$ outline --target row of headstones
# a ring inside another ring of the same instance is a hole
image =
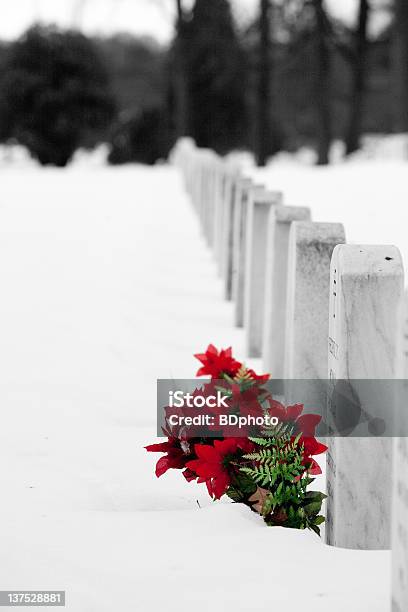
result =
[[[347,245],[342,223],[313,223],[309,208],[284,205],[281,193],[268,191],[242,175],[238,168],[208,150],[198,149],[190,139],[180,141],[173,152],[173,161],[181,170],[208,243],[212,249],[223,281],[225,298],[234,302],[236,325],[245,327],[248,356],[263,358],[264,368],[275,379],[383,379],[406,378],[406,352],[401,344],[403,320],[403,267],[399,250],[393,246]],[[327,511],[326,542],[335,546],[367,550],[389,548],[393,532],[393,610],[406,612],[408,608],[408,445],[405,438],[334,438],[327,439],[329,450],[327,457]]]

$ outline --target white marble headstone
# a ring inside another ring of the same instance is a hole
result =
[[[398,437],[394,439],[393,451],[393,498],[392,521],[392,612],[403,612],[408,609],[408,437]],[[408,390],[408,294],[405,293],[404,306],[401,318],[401,327],[400,336],[401,346],[399,353],[400,364],[398,375],[403,381],[406,394]],[[407,407],[403,404],[400,409],[405,412],[400,415],[400,421],[404,420],[404,434],[407,427]]]
[[[197,185],[198,181],[198,154],[196,149],[192,154],[190,165],[190,196],[196,213],[198,209],[197,202],[197,197],[198,189]]]
[[[201,218],[203,233],[208,244],[211,245],[212,241],[213,217],[214,212],[213,209],[214,201],[211,189],[211,171],[214,159],[214,155],[212,151],[208,149],[201,149],[201,171],[202,175],[201,182]]]
[[[215,257],[218,267],[218,271],[221,277],[224,260],[224,235],[225,231],[224,227],[226,210],[225,209],[230,187],[228,168],[224,162],[220,161],[218,168],[218,177],[217,181],[218,185],[215,216],[214,221],[215,225],[214,230],[216,238],[214,247]]]
[[[330,263],[334,247],[345,242],[344,225],[335,223],[319,223],[294,221],[291,226],[289,241],[289,256],[288,269],[285,356],[284,369],[285,379],[327,379],[327,343],[329,320]]]
[[[242,198],[247,196],[248,190],[252,183],[250,179],[243,178],[237,173],[231,173],[231,190],[230,194],[231,202],[228,208],[229,214],[225,230],[225,247],[223,251],[225,260],[223,266],[224,272],[223,276],[224,286],[224,298],[229,301],[232,299],[234,266],[234,243],[236,227],[239,222],[241,212],[240,207]]]
[[[221,220],[220,247],[220,274],[225,283],[229,268],[230,257],[232,238],[232,224],[233,206],[235,195],[235,187],[236,181],[240,178],[240,174],[237,168],[231,165],[224,164],[224,176],[222,196],[221,207],[222,207],[220,216]]]
[[[246,330],[247,344],[247,353],[249,357],[260,357],[262,352],[265,292],[265,282],[267,251],[267,242],[270,208],[282,204],[282,196],[281,192],[252,191],[248,202],[247,227],[245,250],[244,316],[244,326]]]
[[[224,164],[217,155],[214,164],[214,177],[213,190],[214,206],[213,229],[213,250],[218,269],[219,272],[221,268],[222,240],[222,235],[223,195],[224,172],[223,169]]]
[[[274,206],[271,210],[268,229],[266,263],[264,322],[263,345],[263,370],[271,374],[274,379],[282,379],[284,375],[284,363],[286,316],[286,304],[288,261],[288,249],[290,228],[293,221],[310,221],[310,209],[305,207],[285,206]]]
[[[394,480],[393,485],[393,503],[394,505],[392,515],[392,612],[405,612],[408,608],[408,437],[394,438],[394,463],[393,476]]]
[[[242,197],[239,201],[234,217],[233,240],[233,264],[232,287],[232,298],[235,304],[234,315],[234,322],[237,327],[243,327],[244,323],[244,305],[246,258],[246,247],[248,228],[247,218],[248,214],[249,201],[253,198],[255,193],[263,194],[264,190],[263,186],[251,184],[248,188],[242,192]]]
[[[229,240],[229,245],[226,274],[224,280],[224,292],[227,300],[236,300],[238,285],[238,274],[240,262],[240,250],[243,237],[242,225],[243,221],[243,208],[247,203],[249,191],[252,186],[252,181],[247,178],[237,177],[235,183],[233,195],[231,217]]]
[[[215,183],[216,177],[217,155],[213,152],[208,156],[207,167],[207,187],[206,191],[207,205],[207,226],[206,230],[208,238],[208,242],[211,248],[214,249],[215,235],[215,226],[214,222],[215,216],[215,206],[216,202]]]
[[[329,321],[329,377],[334,388],[336,381],[349,380],[364,413],[370,414],[370,406],[363,385],[352,379],[392,379],[397,376],[398,358],[398,329],[403,287],[403,269],[400,254],[396,247],[390,246],[340,245],[334,251],[331,266],[331,289]],[[392,438],[383,437],[329,437],[327,441],[329,448],[327,459],[327,509],[326,540],[328,544],[345,548],[364,549],[386,549],[390,547],[391,479]],[[328,413],[329,421],[333,403]]]
[[[196,157],[196,177],[195,200],[195,204],[201,227],[203,222],[203,208],[204,196],[203,192],[204,180],[204,172],[202,160],[203,160],[203,153],[201,149],[198,149]]]
[[[245,224],[247,206],[249,195],[251,190],[258,187],[253,184],[251,179],[245,178],[240,180],[238,188],[236,192],[234,216],[233,217],[232,240],[232,270],[231,289],[233,302],[236,302],[239,290],[239,278],[242,259],[241,255],[245,244],[245,232],[246,222]],[[242,320],[239,326],[244,325]]]

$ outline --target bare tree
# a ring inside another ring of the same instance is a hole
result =
[[[174,126],[176,139],[188,135],[189,127],[189,101],[188,88],[187,65],[186,33],[187,23],[187,13],[182,0],[171,0],[171,4],[166,0],[148,0],[155,4],[168,19],[174,19],[175,27],[175,35],[172,52],[172,63],[171,84],[174,97]]]
[[[394,4],[395,14],[393,32],[393,70],[394,92],[394,131],[399,132],[408,132],[408,0],[395,0]]]
[[[175,45],[175,88],[176,110],[176,137],[186,136],[188,133],[189,114],[188,95],[188,87],[186,57],[187,53],[186,48],[186,16],[183,7],[182,0],[176,0],[176,31],[177,33]]]
[[[359,146],[359,140],[361,133],[364,96],[367,67],[367,51],[368,47],[367,28],[370,8],[368,0],[360,0],[359,5],[359,11],[357,27],[353,37],[353,48],[350,56],[352,71],[352,87],[350,99],[350,107],[349,123],[346,138],[346,154],[350,154],[357,150]]]
[[[176,6],[178,22],[183,20],[183,13],[182,0],[176,0]]]
[[[325,0],[313,0],[313,4],[315,12],[317,68],[316,83],[316,100],[318,124],[318,128],[317,132],[318,136],[318,165],[325,165],[329,163],[329,155],[331,140],[331,111],[330,96],[331,92],[330,75],[330,51],[327,36],[327,25],[328,21],[323,1]]]
[[[272,134],[271,117],[271,14],[270,16],[271,8],[270,0],[260,0],[259,27],[259,72],[257,98],[256,154],[258,166],[265,166],[270,152]]]

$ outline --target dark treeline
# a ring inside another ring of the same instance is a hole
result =
[[[328,164],[330,146],[334,139],[344,140],[346,155],[358,149],[362,133],[389,133],[408,129],[408,3],[404,0],[384,0],[379,7],[377,0],[356,0],[357,16],[355,27],[348,27],[333,19],[327,11],[324,0],[259,0],[258,16],[243,32],[230,24],[227,38],[231,42],[222,49],[227,56],[242,58],[229,77],[242,83],[240,87],[228,86],[224,77],[225,88],[217,91],[229,113],[229,148],[236,146],[236,112],[240,107],[241,147],[253,151],[260,165],[264,165],[268,157],[281,150],[294,151],[305,144],[316,149],[318,164]],[[215,89],[220,83],[215,70],[212,79],[200,81],[193,62],[178,63],[178,71],[184,70],[184,82],[191,83],[176,113],[185,115],[181,121],[185,133],[194,137],[199,145],[211,147],[222,153],[225,147],[221,146],[215,130],[204,137],[196,127],[197,123],[208,123],[209,107],[203,109],[200,100],[208,100],[208,89]],[[212,0],[197,0],[191,13],[178,14],[184,23],[177,28],[178,34],[174,48],[183,49],[185,56],[193,58],[199,42],[194,35],[194,23],[200,21],[199,27],[207,28],[201,42],[201,55],[209,57],[216,46],[214,39],[221,31],[216,24],[199,20],[203,4],[211,11]],[[227,0],[221,0],[224,9],[213,19],[233,23]],[[369,29],[370,19],[378,16],[380,11],[384,24],[374,37]],[[191,89],[199,93],[191,96]],[[192,115],[196,116],[195,122],[190,120]],[[176,47],[182,36],[182,44]]]
[[[405,0],[383,1],[380,9],[372,0],[356,0],[357,18],[354,27],[348,27],[329,16],[323,0],[260,0],[257,18],[244,28],[237,28],[228,0],[196,0],[192,9],[187,12],[181,0],[176,0],[175,39],[167,49],[152,41],[123,35],[91,41],[81,34],[42,27],[33,28],[15,43],[0,45],[0,140],[21,142],[43,163],[66,164],[78,146],[92,146],[99,141],[111,142],[111,163],[138,161],[150,163],[165,157],[178,136],[191,135],[200,146],[213,148],[222,155],[234,149],[252,150],[261,166],[269,157],[280,150],[295,151],[305,145],[316,149],[318,164],[328,163],[330,146],[334,139],[344,140],[346,155],[358,149],[362,133],[408,132],[408,4]],[[384,16],[384,25],[374,37],[369,27],[371,17],[380,10]]]

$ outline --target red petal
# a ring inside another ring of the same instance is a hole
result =
[[[261,383],[266,382],[269,380],[270,376],[269,374],[257,375],[252,369],[248,369],[247,372],[251,377],[254,380]]]
[[[172,444],[171,443],[167,441],[162,443],[154,444],[144,447],[148,452],[166,452],[172,448]]]
[[[200,460],[192,460],[186,464],[186,467],[196,473],[199,477],[204,479],[211,478],[217,475],[219,470],[217,464],[212,463],[208,463],[204,461]]]
[[[220,499],[225,493],[230,483],[229,475],[225,471],[217,477],[212,481],[212,488],[215,499]]]
[[[325,445],[319,442],[313,437],[302,437],[299,442],[299,443],[304,445],[304,450],[305,454],[309,456],[321,454],[327,451],[328,447]]]
[[[205,480],[207,490],[211,498],[213,498],[213,492],[212,483],[211,479],[209,479]]]
[[[308,473],[312,475],[318,475],[322,473],[322,471],[319,465],[314,459],[310,458],[309,458],[302,464],[306,465],[305,464],[309,465],[308,469]]]
[[[214,440],[214,446],[218,455],[218,461],[220,461],[222,455],[224,455],[236,452],[240,440],[236,438],[227,438],[221,441],[219,440]]]
[[[164,474],[166,472],[167,472],[170,467],[169,463],[169,459],[166,455],[165,457],[161,457],[158,461],[156,465],[155,473],[158,478]]]
[[[219,455],[213,446],[200,444],[196,444],[194,447],[196,455],[202,460],[210,463],[219,462],[220,460]]]
[[[269,398],[269,406],[268,412],[271,417],[275,417],[279,419],[280,422],[286,422],[287,420],[287,413],[285,407],[279,402],[271,398],[270,400]]]
[[[187,482],[190,482],[196,479],[197,477],[197,476],[193,471],[188,468],[186,468],[182,473]]]
[[[308,436],[315,437],[315,431],[317,426],[320,422],[322,417],[319,415],[310,414],[306,414],[299,417],[296,422],[296,426],[299,432],[302,432],[303,436]]]
[[[300,404],[295,404],[297,405],[288,406],[287,409],[287,416],[289,421],[296,421],[300,416],[304,408],[304,405]]]

